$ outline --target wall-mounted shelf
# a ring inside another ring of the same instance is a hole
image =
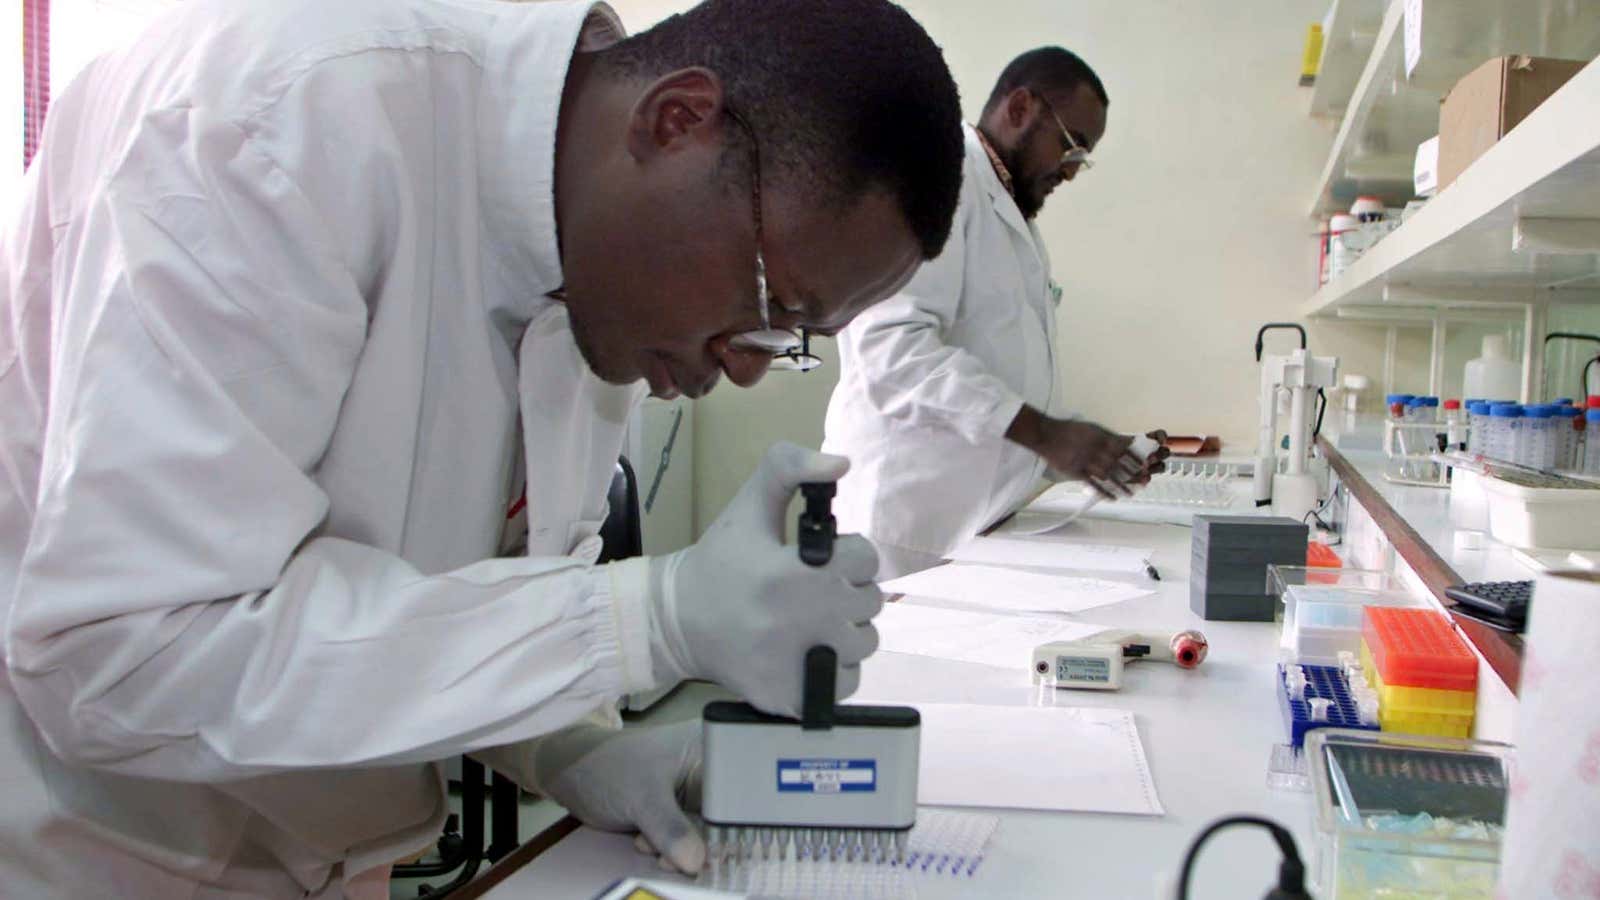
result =
[[[1323,48],[1311,97],[1310,114],[1317,118],[1337,118],[1343,115],[1370,55],[1384,17],[1384,0],[1333,0],[1328,16],[1324,19]]]
[[[1367,307],[1443,309],[1524,305],[1547,300],[1600,300],[1600,108],[1600,64],[1590,64],[1477,161],[1445,190],[1318,292],[1299,310],[1303,316],[1357,315]]]
[[[1332,211],[1346,208],[1358,194],[1373,194],[1398,207],[1412,196],[1412,175],[1415,147],[1438,132],[1438,102],[1456,81],[1489,58],[1512,53],[1588,60],[1600,55],[1600,14],[1592,3],[1551,0],[1391,0],[1384,14],[1368,57],[1345,108],[1345,113],[1312,199],[1310,214],[1319,218]],[[1406,62],[1406,6],[1421,9],[1414,33],[1422,53],[1408,76]],[[1331,107],[1335,85],[1330,85],[1327,101]]]

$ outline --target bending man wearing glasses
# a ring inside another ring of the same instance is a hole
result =
[[[946,243],[958,197],[962,150],[957,91],[936,45],[902,9],[884,0],[711,0],[630,38],[604,2],[234,0],[177,4],[131,44],[98,59],[58,97],[0,248],[0,892],[25,898],[388,898],[387,865],[433,843],[448,811],[440,761],[470,751],[598,827],[636,829],[677,868],[698,869],[705,847],[681,805],[696,802],[700,724],[614,731],[619,697],[689,677],[718,681],[768,712],[797,713],[805,648],[823,642],[838,650],[844,694],[877,644],[874,549],[860,536],[840,536],[831,563],[813,569],[782,543],[785,511],[798,483],[838,479],[847,461],[780,445],[697,544],[671,556],[596,564],[607,490],[630,413],[643,394],[703,396],[722,378],[746,387],[801,345],[798,329],[831,333],[900,287]]]
[[[880,578],[894,577],[932,565],[963,541],[1010,512],[1046,473],[1065,478],[1108,477],[1132,439],[1062,413],[1056,374],[1056,314],[1061,292],[1051,279],[1049,256],[1034,220],[1053,190],[1091,166],[1088,156],[1105,132],[1108,97],[1098,77],[1078,56],[1057,46],[1023,53],[1003,71],[976,126],[967,126],[963,188],[952,237],[939,257],[922,267],[906,289],[858,317],[839,337],[841,375],[827,411],[825,450],[853,460],[834,504],[840,527],[871,537],[880,553]]]

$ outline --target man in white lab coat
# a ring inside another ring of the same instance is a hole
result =
[[[967,126],[964,178],[956,224],[942,255],[924,266],[902,292],[861,315],[839,335],[841,375],[827,410],[825,451],[850,457],[853,467],[841,482],[836,512],[841,526],[868,535],[880,551],[880,578],[894,577],[935,564],[957,545],[1010,512],[1043,476],[1106,478],[1128,447],[1130,439],[1061,412],[1056,379],[1056,313],[1061,291],[1051,279],[1050,261],[1034,219],[1053,190],[1092,164],[1087,159],[1105,131],[1108,99],[1100,80],[1078,56],[1056,46],[1023,53],[1003,71],[976,126]]]
[[[613,731],[620,696],[689,677],[717,680],[768,711],[795,712],[805,646],[834,644],[846,693],[876,644],[875,554],[864,538],[843,536],[828,567],[808,568],[782,542],[783,511],[798,482],[837,479],[844,460],[780,446],[697,544],[669,557],[594,566],[607,486],[630,411],[643,393],[702,395],[719,379],[753,384],[801,326],[828,332],[901,287],[946,241],[960,186],[959,100],[938,50],[904,11],[882,0],[713,0],[631,39],[601,2],[463,3],[434,0],[190,0],[162,17],[131,45],[96,61],[58,97],[0,253],[0,895],[22,898],[387,897],[386,865],[431,843],[447,810],[438,760],[475,751],[597,826],[641,831],[676,866],[696,869],[705,851],[683,811],[698,767],[697,727]]]

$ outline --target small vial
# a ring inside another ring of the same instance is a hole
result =
[[[1359,722],[1364,725],[1378,725],[1379,713],[1379,702],[1376,695],[1361,695],[1356,702]]]
[[[1297,700],[1305,700],[1305,689],[1307,685],[1307,679],[1303,671],[1296,667],[1292,667],[1290,671],[1286,673],[1285,684],[1286,690],[1290,699]]]
[[[1447,449],[1454,450],[1464,449],[1467,442],[1467,413],[1460,400],[1454,399],[1444,400],[1442,419],[1446,426],[1447,440]]]
[[[1327,722],[1329,719],[1329,709],[1332,704],[1330,699],[1317,697],[1307,701],[1310,708],[1310,720],[1313,722]]]

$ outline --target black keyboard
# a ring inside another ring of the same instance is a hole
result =
[[[1522,633],[1533,594],[1534,581],[1517,581],[1471,583],[1446,589],[1446,595],[1457,602],[1454,611],[1503,630]]]

